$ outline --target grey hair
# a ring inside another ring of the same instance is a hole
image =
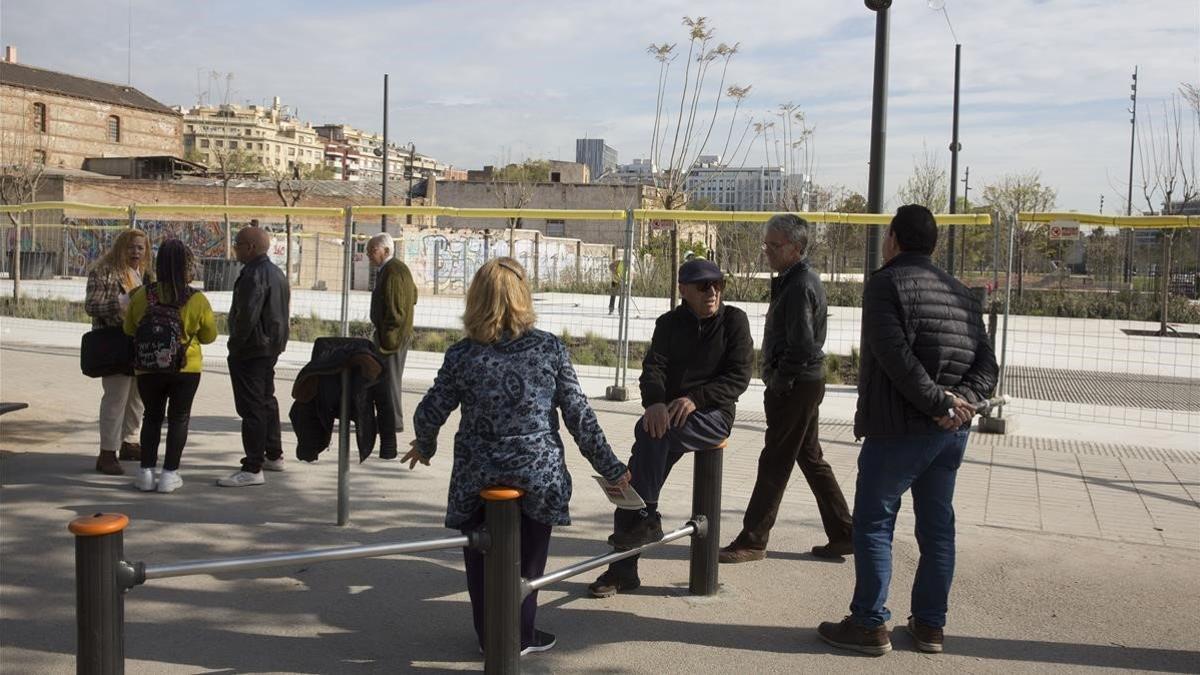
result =
[[[764,233],[774,230],[783,233],[790,242],[799,244],[802,255],[807,252],[809,231],[809,224],[805,219],[790,213],[774,214],[766,223],[764,227]]]
[[[370,238],[368,242],[368,248],[375,247],[382,248],[394,254],[395,252],[393,237],[388,233],[378,233]]]

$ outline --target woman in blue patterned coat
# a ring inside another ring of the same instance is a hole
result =
[[[467,293],[464,325],[467,337],[448,348],[435,382],[417,408],[414,417],[415,440],[402,462],[429,464],[436,451],[438,431],[455,408],[462,406],[461,419],[455,439],[445,526],[466,532],[483,524],[483,504],[479,491],[493,485],[523,489],[521,525],[521,575],[529,580],[544,574],[552,526],[570,524],[568,506],[572,489],[559,430],[558,411],[582,453],[598,474],[611,482],[628,482],[627,468],[614,455],[579,384],[564,344],[552,334],[533,328],[535,317],[523,267],[510,257],[488,261],[477,271]],[[483,645],[483,557],[478,551],[463,548],[476,635]],[[521,634],[522,654],[548,650],[555,644],[554,635],[535,629],[536,591],[523,600]]]

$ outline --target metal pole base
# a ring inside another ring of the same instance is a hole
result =
[[[723,454],[726,443],[722,442],[719,447],[695,452],[692,513],[697,517],[702,517],[706,526],[702,534],[698,532],[692,541],[689,574],[689,592],[694,595],[710,596],[716,594],[719,586],[718,574]]]

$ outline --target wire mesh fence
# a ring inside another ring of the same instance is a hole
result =
[[[374,275],[365,253],[367,239],[382,228],[380,216],[387,213],[398,256],[410,269],[421,293],[414,315],[416,352],[441,353],[459,336],[466,287],[486,260],[511,255],[528,270],[540,326],[568,342],[582,374],[633,381],[658,316],[672,307],[675,266],[691,256],[710,257],[728,273],[725,301],[746,311],[757,343],[762,338],[772,273],[761,254],[762,226],[770,213],[623,211],[549,211],[431,207],[374,207],[332,208],[238,207],[226,223],[221,206],[134,207],[134,218],[154,246],[171,237],[185,241],[199,259],[197,277],[218,314],[227,312],[238,265],[229,258],[229,241],[254,218],[272,234],[271,260],[290,272],[294,340],[308,341],[325,334],[369,335],[370,291]],[[1005,372],[1003,390],[1017,399],[1008,411],[1080,421],[1121,423],[1175,431],[1200,431],[1200,304],[1197,299],[1200,264],[1200,229],[1195,227],[1145,228],[1142,221],[1082,217],[1082,227],[1068,236],[1052,235],[1051,214],[1024,214],[1020,220],[995,224],[985,215],[959,215],[955,273],[969,286],[979,288]],[[0,227],[6,253],[1,271],[25,298],[53,299],[77,306],[24,315],[81,322],[86,271],[130,222],[127,208],[59,205],[57,209],[23,212],[19,244],[11,222]],[[813,213],[809,258],[826,286],[829,309],[826,349],[830,382],[856,383],[866,224],[887,224],[887,215]],[[586,222],[590,240],[545,235],[551,223]],[[13,281],[13,253],[20,250],[22,278]],[[946,263],[944,248],[937,249],[935,259]]]

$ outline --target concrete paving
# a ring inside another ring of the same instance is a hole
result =
[[[802,478],[794,474],[765,562],[721,567],[722,592],[708,599],[687,595],[687,544],[666,545],[642,563],[643,589],[603,601],[586,597],[591,574],[556,584],[541,594],[539,624],[560,637],[555,650],[522,659],[528,672],[987,672],[1200,671],[1200,648],[1192,631],[1200,594],[1200,451],[1193,436],[1109,425],[1091,437],[1049,417],[1022,423],[1023,436],[972,436],[958,487],[959,557],[945,655],[916,653],[902,626],[917,554],[907,504],[897,526],[892,606],[895,653],[877,659],[836,652],[816,640],[815,624],[845,615],[853,580],[853,565],[821,562],[806,552],[823,539],[813,499]],[[72,518],[101,511],[127,513],[126,558],[158,563],[441,537],[454,415],[432,466],[412,470],[373,458],[352,467],[352,524],[335,526],[336,462],[331,450],[312,466],[293,460],[291,430],[285,425],[287,472],[267,475],[267,486],[227,490],[212,483],[235,468],[241,452],[228,378],[222,371],[219,348],[209,352],[181,471],[186,484],[171,496],[135,492],[130,478],[93,473],[99,384],[78,374],[77,336],[16,340],[28,328],[6,318],[0,341],[0,400],[28,401],[30,408],[0,418],[0,660],[4,672],[57,673],[72,670],[74,645],[73,547],[66,525]],[[478,670],[482,663],[474,643],[459,552],[440,552],[154,581],[131,591],[126,597],[126,649],[130,673],[257,672],[343,673]],[[602,494],[589,483],[590,470],[568,439],[567,459],[576,483],[572,526],[555,530],[550,570],[602,553],[611,515]],[[761,390],[745,394],[725,462],[723,541],[733,537],[752,484],[762,436]],[[854,397],[847,388],[833,388],[822,409],[824,449],[851,500],[857,447],[847,423]],[[638,404],[594,400],[600,421],[619,456],[628,457]],[[664,490],[663,507],[669,525],[689,516],[691,470],[685,459]],[[420,355],[405,383],[411,412],[435,371],[437,360]],[[281,405],[286,408],[296,359],[306,359],[306,345],[294,345],[279,378]],[[590,394],[605,384],[601,373],[583,373]]]

